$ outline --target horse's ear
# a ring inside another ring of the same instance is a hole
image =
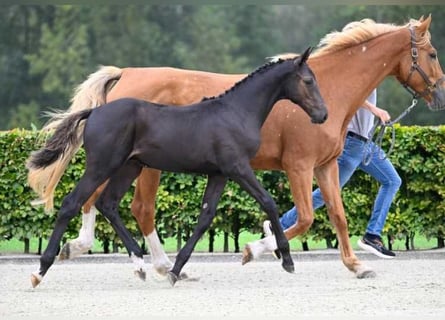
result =
[[[418,27],[419,33],[421,34],[422,38],[428,30],[432,19],[431,14],[429,14],[429,16],[425,19],[424,19]]]
[[[424,15],[423,15],[419,18],[419,22],[423,22],[424,20]]]
[[[305,51],[299,58],[299,60],[295,60],[297,61],[295,62],[299,61],[298,62],[300,66],[307,61],[313,49],[313,47],[308,47]]]

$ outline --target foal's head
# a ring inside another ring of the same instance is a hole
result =
[[[297,104],[310,116],[313,123],[322,123],[326,121],[328,113],[325,103],[320,93],[314,74],[307,64],[307,60],[311,52],[312,48],[308,48],[302,55],[295,58],[293,60],[294,71],[290,74],[290,81],[286,82],[285,87],[286,97],[293,102]]]

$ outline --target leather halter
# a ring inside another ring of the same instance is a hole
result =
[[[436,89],[438,85],[445,81],[445,78],[443,77],[437,80],[434,84],[431,82],[426,74],[418,63],[418,52],[416,44],[415,33],[413,27],[410,27],[409,29],[411,37],[411,52],[412,62],[409,75],[404,83],[402,84],[407,91],[412,95],[414,99],[422,98],[432,93]],[[411,77],[416,70],[423,79],[426,85],[426,89],[422,92],[418,92],[410,87],[408,83]]]

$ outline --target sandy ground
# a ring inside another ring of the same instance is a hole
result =
[[[199,281],[180,281],[172,288],[167,280],[154,277],[151,267],[145,283],[133,276],[132,265],[126,255],[85,257],[69,262],[57,263],[51,268],[41,284],[35,289],[31,288],[30,273],[38,268],[38,257],[16,257],[0,256],[0,319],[19,318],[26,317],[31,318],[119,318],[132,319],[137,318],[152,319],[156,318],[175,319],[185,318],[202,319],[227,318],[271,319],[342,318],[390,318],[445,319],[445,251],[437,250],[430,254],[399,254],[396,260],[379,260],[367,255],[359,258],[378,273],[374,279],[357,279],[340,262],[338,254],[294,255],[296,274],[289,274],[282,270],[279,261],[274,261],[270,256],[242,267],[240,255],[194,255],[184,269],[190,276],[199,277]]]

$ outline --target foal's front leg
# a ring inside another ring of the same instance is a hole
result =
[[[220,175],[216,176],[209,176],[202,203],[201,211],[198,219],[198,223],[194,230],[192,235],[188,240],[183,248],[179,252],[172,270],[168,272],[168,277],[171,284],[173,286],[179,278],[180,273],[184,265],[189,259],[196,244],[201,237],[209,228],[214,217],[215,217],[217,205],[221,195],[227,182],[227,178],[223,176]]]

